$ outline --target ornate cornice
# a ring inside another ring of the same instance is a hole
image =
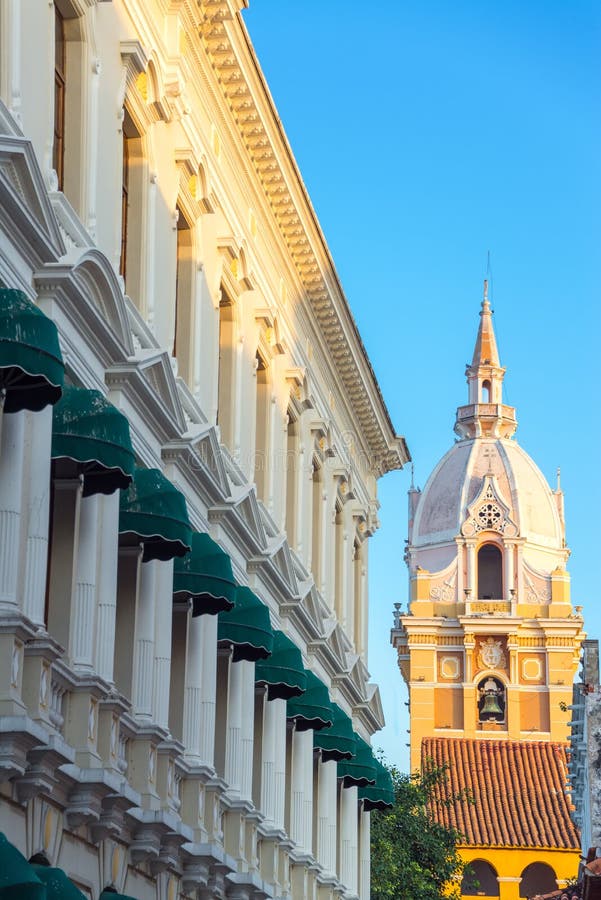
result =
[[[333,364],[340,378],[352,412],[370,451],[370,469],[378,475],[400,467],[411,458],[404,439],[396,435],[375,375],[340,283],[327,245],[263,76],[246,29],[235,5],[225,0],[202,0],[196,12],[196,23],[222,90],[266,195],[278,226],[286,242],[290,255]]]

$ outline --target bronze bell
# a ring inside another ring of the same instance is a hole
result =
[[[480,715],[483,717],[488,715],[495,716],[502,716],[503,712],[499,704],[497,692],[491,692],[485,692],[484,700]]]

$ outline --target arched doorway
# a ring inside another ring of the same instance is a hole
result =
[[[557,883],[554,870],[547,863],[535,862],[526,867],[522,873],[519,896],[524,898],[528,898],[538,894],[550,893],[557,890]]]
[[[497,876],[497,872],[491,864],[484,860],[473,860],[466,868],[463,877],[461,888],[461,896],[496,897],[500,897]]]

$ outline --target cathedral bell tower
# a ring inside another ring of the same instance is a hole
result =
[[[468,404],[458,407],[455,430],[459,438],[433,470],[422,492],[412,486],[409,495],[409,529],[406,555],[410,597],[407,613],[398,612],[392,634],[402,675],[409,690],[411,769],[418,770],[427,756],[448,765],[454,789],[462,791],[472,778],[474,794],[485,804],[473,815],[498,818],[499,780],[510,785],[522,778],[532,789],[532,778],[523,767],[549,770],[542,757],[551,752],[561,786],[540,785],[541,793],[553,792],[558,804],[555,827],[550,821],[549,833],[535,837],[518,833],[523,824],[508,821],[498,834],[472,830],[465,821],[458,825],[466,836],[465,859],[475,859],[476,845],[498,845],[497,858],[488,862],[495,869],[495,887],[502,891],[484,896],[523,897],[526,883],[515,853],[518,844],[532,845],[532,865],[537,861],[535,848],[551,844],[575,851],[579,841],[570,820],[563,772],[573,680],[584,635],[579,608],[571,606],[561,488],[551,489],[537,466],[514,439],[517,423],[514,408],[504,405],[502,393],[505,370],[500,363],[486,281],[472,363],[467,366]],[[532,800],[509,787],[513,805],[504,815],[527,819]],[[569,876],[559,862],[553,868],[555,882]],[[477,784],[476,771],[487,773],[488,784]],[[496,801],[485,799],[489,789],[497,791]],[[576,874],[577,855],[568,859]],[[529,762],[529,754],[537,755],[538,763]]]

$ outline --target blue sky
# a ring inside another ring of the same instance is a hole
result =
[[[601,5],[595,0],[530,0],[389,2],[253,0],[244,17],[398,432],[404,433],[414,459],[416,482],[422,487],[435,464],[452,443],[455,408],[466,400],[464,368],[473,350],[488,250],[491,254],[492,302],[502,363],[507,367],[504,400],[518,408],[518,440],[554,485],[556,466],[562,466],[573,602],[583,605],[588,636],[601,638],[601,593],[599,589],[597,536],[601,503],[599,395],[601,196]],[[373,739],[393,762],[407,768],[405,692],[389,640],[393,602],[407,602],[407,575],[402,559],[410,471],[390,474],[380,481],[381,527],[370,547],[370,671],[381,687],[388,727]]]

